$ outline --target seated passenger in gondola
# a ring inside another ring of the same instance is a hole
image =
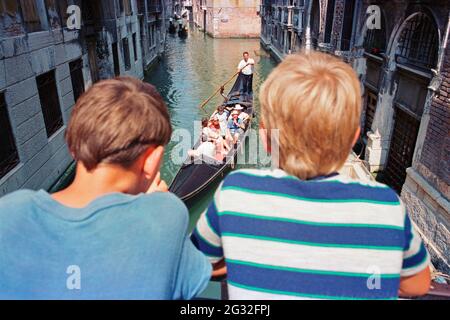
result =
[[[239,116],[239,120],[240,118],[246,126],[250,118],[250,115],[243,111],[244,109],[245,108],[240,105],[241,104],[237,104],[234,109],[240,112]]]
[[[219,119],[217,115],[215,115],[210,122],[209,129],[209,138],[215,142],[216,144],[216,153],[217,151],[216,159],[220,161],[223,159],[224,155],[226,155],[231,148],[230,147],[224,138],[222,137],[221,132],[221,128]]]
[[[226,110],[224,106],[219,106],[217,110],[212,116],[212,118],[217,117],[218,117],[219,122],[220,126],[221,136],[224,137],[226,136],[228,121],[229,114],[228,110]]]
[[[238,141],[240,136],[241,135],[243,134],[245,129],[245,125],[243,121],[239,117],[240,113],[238,110],[234,110],[231,115],[231,118],[228,123],[227,137],[227,141],[232,141],[234,146]]]
[[[191,157],[199,157],[206,156],[214,159],[216,156],[216,145],[213,141],[209,139],[207,135],[203,134],[201,135],[202,142],[196,150],[189,150],[188,152],[188,156]]]

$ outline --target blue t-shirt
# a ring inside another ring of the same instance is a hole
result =
[[[57,202],[45,191],[20,190],[0,199],[0,299],[190,299],[201,293],[205,288],[211,276],[211,264],[190,242],[188,232],[188,212],[184,204],[172,194],[160,193],[134,196],[116,193],[99,198],[83,209],[68,208]]]

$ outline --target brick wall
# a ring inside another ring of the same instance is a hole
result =
[[[450,180],[450,126],[450,47],[445,50],[445,57],[441,73],[442,79],[441,85],[434,98],[430,107],[430,122],[427,131],[423,149],[421,154],[420,161],[423,166],[419,166],[420,173],[437,189],[448,198],[450,198],[450,192],[449,188]]]

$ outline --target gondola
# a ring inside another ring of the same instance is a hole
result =
[[[169,33],[171,34],[175,34],[177,30],[176,29],[176,25],[172,22],[174,21],[170,21],[169,26]]]
[[[232,109],[237,103],[246,108],[244,110],[250,117],[245,131],[240,137],[238,142],[225,157],[222,161],[204,156],[201,159],[188,157],[179,170],[169,188],[169,190],[186,203],[189,204],[200,194],[213,184],[224,177],[235,165],[238,154],[244,146],[244,140],[248,137],[250,130],[254,112],[253,107],[253,94],[242,94],[243,80],[240,74],[223,104]],[[200,140],[192,147],[195,149],[201,144]]]
[[[187,38],[188,34],[188,30],[187,26],[180,25],[179,28],[178,32],[178,36],[181,38]]]

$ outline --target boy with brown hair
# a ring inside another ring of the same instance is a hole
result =
[[[313,53],[288,56],[272,73],[262,87],[260,92],[261,112],[261,137],[268,152],[279,150],[279,170],[240,170],[229,175],[217,191],[213,203],[199,221],[193,236],[195,244],[219,266],[225,261],[230,299],[396,299],[398,295],[413,296],[426,294],[430,285],[429,258],[423,243],[413,228],[403,205],[396,193],[384,185],[373,182],[365,183],[353,180],[338,173],[345,163],[360,132],[361,97],[360,84],[352,68],[336,58],[325,54]],[[276,130],[279,137],[276,145],[271,144],[271,136]]]
[[[77,163],[75,180],[67,189],[52,195],[44,191],[21,190],[0,199],[0,299],[190,299],[200,293],[206,286],[211,275],[211,264],[192,244],[188,236],[188,212],[184,204],[172,194],[156,191],[167,191],[167,186],[161,181],[158,174],[163,156],[165,146],[170,140],[172,129],[167,108],[160,95],[153,86],[132,78],[119,78],[100,82],[91,87],[77,102],[67,129],[66,138],[69,149]]]

